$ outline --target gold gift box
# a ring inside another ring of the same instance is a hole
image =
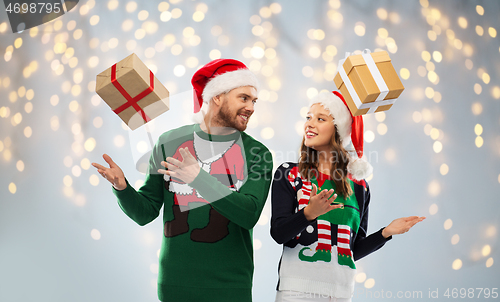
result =
[[[127,125],[132,131],[156,117],[169,110],[169,92],[138,57],[133,53],[96,76],[96,92]]]
[[[368,67],[363,56],[360,54],[356,55],[348,56],[343,63],[343,67],[354,88],[355,91],[361,102],[363,107],[377,107],[375,112],[385,111],[390,109],[393,104],[377,106],[381,102],[375,102],[381,92]],[[379,71],[389,90],[387,94],[383,100],[390,100],[397,99],[404,89],[400,79],[391,62],[391,59],[386,51],[370,53]],[[365,115],[371,108],[365,108],[359,109],[349,92],[338,71],[334,78],[335,84],[344,97],[353,116]]]

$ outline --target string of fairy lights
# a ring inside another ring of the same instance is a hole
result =
[[[80,1],[74,19],[64,22],[60,19],[28,30],[24,36],[9,35],[13,41],[5,49],[2,65],[21,64],[22,78],[46,77],[41,71],[49,70],[54,77],[61,78],[59,91],[50,97],[49,102],[59,112],[47,118],[53,132],[68,132],[72,137],[71,152],[61,160],[68,171],[60,183],[62,194],[78,207],[85,207],[86,201],[84,182],[97,187],[101,180],[91,168],[90,159],[99,157],[93,153],[98,143],[95,137],[87,137],[87,126],[82,120],[84,111],[92,111],[95,115],[88,124],[98,130],[106,123],[98,113],[104,106],[99,96],[94,95],[95,81],[89,79],[102,70],[97,70],[106,54],[120,48],[139,53],[153,73],[158,73],[157,62],[164,52],[181,59],[171,69],[172,75],[185,80],[208,59],[186,54],[189,50],[200,46],[204,41],[197,28],[209,14],[214,13],[206,3],[198,3],[182,8],[182,0],[161,1],[154,10],[140,10],[137,1],[108,0],[106,7],[109,12],[124,8],[125,14],[120,26],[121,32],[134,38],[123,40],[116,36],[106,39],[102,36],[90,37],[85,36],[85,26],[97,26],[106,13],[97,13],[95,0]],[[474,27],[476,35],[497,39],[497,29],[483,24],[473,24],[462,16],[455,21],[430,4],[428,0],[420,0],[421,14],[429,27],[426,38],[430,41],[446,41],[446,49],[423,49],[418,67],[403,67],[397,72],[404,81],[417,76],[427,79],[429,85],[407,92],[415,99],[428,98],[438,107],[445,96],[439,85],[441,76],[435,68],[445,60],[453,61],[457,51],[466,57],[463,67],[477,75],[477,80],[470,88],[485,101],[500,99],[500,87],[492,82],[489,67],[480,67],[474,62],[476,51],[470,41],[457,39],[460,32]],[[266,144],[274,138],[276,125],[272,124],[273,107],[279,99],[283,80],[277,71],[280,66],[279,54],[280,36],[272,17],[282,12],[282,4],[276,2],[262,7],[248,19],[250,25],[252,41],[242,46],[240,52],[250,69],[266,81],[258,99],[265,103],[265,108],[255,113],[248,125],[249,129],[260,129],[260,138]],[[28,118],[36,112],[35,98],[39,92],[8,76],[0,77],[0,93],[7,101],[0,108],[0,118],[9,119],[11,124],[6,133],[21,133],[28,139],[43,134],[37,132],[36,125],[30,125]],[[318,44],[326,41],[329,28],[310,28],[304,38],[311,42],[305,54],[321,64],[303,66],[301,71],[304,78],[315,83],[330,83],[335,75],[340,57],[339,46]],[[425,107],[412,113],[413,122],[422,126],[424,133],[433,141],[432,150],[436,155],[446,150],[443,139],[447,133],[432,125],[436,111]],[[4,163],[16,162],[17,171],[8,185],[9,194],[16,194],[19,182],[25,169],[25,162],[15,154],[15,138],[8,135],[0,139],[0,151]],[[366,118],[365,142],[370,143],[388,132],[385,112],[380,112]],[[211,39],[217,40],[218,48],[208,49],[208,58],[213,60],[221,57],[225,48],[231,47],[232,36],[220,24],[210,27]],[[185,27],[179,34],[167,33],[153,45],[142,49],[141,42],[149,37],[158,36],[159,25],[184,19],[194,25]],[[345,25],[341,0],[330,0],[325,14],[332,29],[340,29]],[[387,28],[378,28],[374,41],[379,50],[386,50],[391,54],[398,53],[398,44]],[[472,263],[482,261],[489,269],[494,263],[491,244],[485,244],[480,251],[471,251]],[[30,43],[38,43],[44,51],[36,60],[20,61],[15,57]],[[377,18],[398,25],[402,17],[396,12],[381,8],[375,11]],[[360,269],[355,280],[371,289],[376,282]],[[482,124],[477,123],[472,130],[476,135],[475,146],[480,149],[484,144]],[[441,193],[440,180],[432,179],[427,189],[429,196],[436,197]],[[480,116],[483,112],[483,101],[474,101],[469,109],[472,116]],[[355,23],[353,30],[356,36],[365,36],[367,25],[361,21]],[[126,136],[119,133],[112,138],[116,148],[125,148]],[[169,80],[164,83],[172,95],[180,92],[176,81]],[[390,162],[395,160],[398,152],[389,146],[384,153],[385,159]],[[494,239],[497,234],[496,226],[492,225],[485,229],[486,238]],[[442,177],[450,173],[450,168],[444,160],[438,168]],[[452,261],[451,268],[456,271],[462,268],[464,260],[457,258]],[[314,87],[305,88],[307,98],[315,97],[320,91]],[[452,232],[453,220],[448,218],[443,221],[443,230]],[[7,39],[9,25],[4,21],[0,26],[0,34]],[[293,124],[298,135],[303,135],[303,119]],[[428,209],[430,216],[439,212],[438,204],[434,203]],[[90,235],[95,240],[101,240],[100,230],[92,229]],[[459,233],[451,235],[450,244],[457,245],[460,241]],[[483,16],[486,10],[480,5],[476,5],[476,15]],[[69,113],[75,117],[70,125],[63,116]],[[263,243],[256,237],[253,248],[260,249]],[[78,45],[91,50],[90,55],[78,50]],[[299,113],[304,119],[308,107],[303,107]],[[259,220],[260,225],[268,224],[268,216]],[[157,274],[157,265],[152,263],[151,272]],[[83,96],[90,96],[91,109]],[[83,26],[77,22],[77,18],[88,22]],[[133,186],[139,187],[143,180],[137,180]],[[124,131],[129,128],[122,123]]]

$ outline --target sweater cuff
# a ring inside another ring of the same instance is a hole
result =
[[[132,186],[131,186],[126,178],[125,179],[127,186],[126,188],[122,190],[118,190],[113,187],[113,186],[111,187],[114,194],[117,198],[120,198],[122,196],[128,195],[131,190],[134,190]]]
[[[201,168],[199,172],[192,182],[188,184],[188,185],[197,190],[200,195],[207,201],[210,203],[221,199],[233,193],[229,188],[223,185],[214,177]]]
[[[383,243],[384,243],[392,239],[392,235],[386,238],[382,235],[382,233],[385,228],[384,226],[383,228],[382,228],[376,233],[378,238],[382,244]]]
[[[317,218],[311,221],[310,221],[306,218],[304,213],[304,209],[300,209],[302,210],[298,211],[294,218],[293,224],[298,226],[297,229],[300,229],[300,232],[304,231],[308,226],[316,222],[317,220]]]

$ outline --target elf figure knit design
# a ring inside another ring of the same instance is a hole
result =
[[[318,261],[331,262],[332,245],[337,245],[338,264],[342,265],[346,265],[354,269],[355,267],[350,246],[351,228],[358,230],[359,224],[359,210],[355,202],[349,198],[340,202],[347,203],[347,207],[343,207],[324,214],[318,217],[317,222],[318,241],[315,254],[311,256],[307,256],[303,253],[311,248],[306,247],[301,250],[299,254],[299,260],[313,262]],[[324,190],[335,189],[335,184],[331,181],[329,176],[319,172],[318,179],[313,177],[312,181],[318,189],[317,194]],[[332,241],[332,224],[337,224],[337,242]],[[310,191],[303,194],[303,196],[311,196],[311,192],[309,188],[303,188],[302,191]],[[302,197],[302,209],[310,201]],[[347,223],[352,225],[343,224],[341,223]],[[299,200],[299,209],[301,203]],[[352,211],[353,208],[357,211]]]

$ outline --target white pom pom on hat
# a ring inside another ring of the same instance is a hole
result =
[[[258,82],[256,76],[240,61],[232,59],[218,59],[210,62],[201,68],[193,75],[192,82],[194,90],[194,119],[196,123],[201,123],[208,110],[208,106],[204,105],[209,103],[213,97],[223,93],[226,93],[236,88],[246,86],[252,86],[258,91]]]
[[[363,158],[363,120],[362,116],[352,116],[346,102],[341,93],[337,91],[331,92],[322,92],[310,100],[309,108],[310,107],[315,104],[320,104],[331,113],[330,114],[334,119],[334,123],[341,138],[342,144],[345,149],[352,141],[357,156],[351,158],[347,168],[349,173],[354,179],[359,180],[365,179],[373,173],[373,167]]]

